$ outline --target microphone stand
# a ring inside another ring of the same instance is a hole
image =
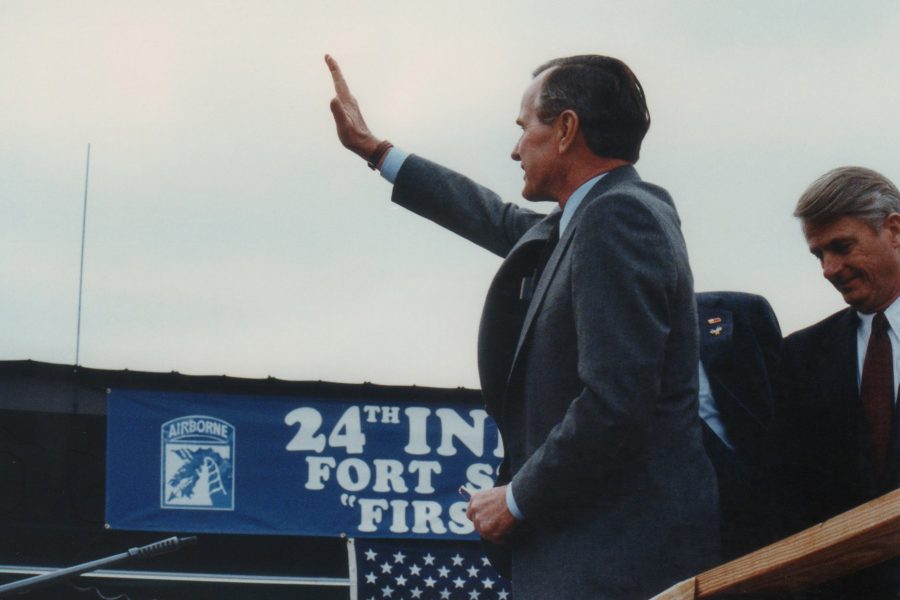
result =
[[[130,549],[126,552],[65,568],[60,569],[44,574],[0,586],[0,598],[28,592],[35,588],[49,584],[61,579],[91,571],[104,567],[119,563],[132,558],[146,558],[174,551],[197,541],[196,537],[179,538],[175,536],[147,545]]]

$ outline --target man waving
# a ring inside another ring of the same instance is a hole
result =
[[[523,130],[511,153],[524,171],[523,197],[531,201],[553,201],[558,207],[547,216],[502,202],[495,194],[456,173],[394,147],[371,134],[334,58],[326,57],[337,91],[331,105],[340,141],[394,183],[392,200],[504,258],[485,300],[478,341],[479,374],[486,407],[502,432],[506,454],[495,488],[473,494],[467,513],[482,537],[508,550],[516,600],[547,598],[644,599],[714,563],[719,549],[715,476],[703,448],[697,401],[698,342],[692,277],[674,203],[665,190],[641,180],[634,168],[650,120],[642,87],[628,66],[612,57],[589,55],[552,60],[538,68],[524,93],[516,122]]]

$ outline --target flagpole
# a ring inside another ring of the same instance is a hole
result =
[[[81,239],[80,268],[79,273],[78,303],[77,314],[76,339],[75,360],[74,364],[76,371],[80,363],[80,347],[82,304],[85,243],[86,224],[90,162],[91,145],[88,142],[85,175],[85,179],[83,205],[83,213]]]
[[[358,579],[355,544],[355,539],[351,537],[347,537],[346,534],[341,534],[341,537],[346,540],[346,545],[348,556],[348,570],[350,587],[349,592],[350,600],[358,600]]]

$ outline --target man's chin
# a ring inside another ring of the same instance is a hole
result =
[[[863,303],[865,299],[860,293],[860,290],[848,280],[847,282],[837,283],[831,282],[833,286],[841,295],[845,303],[855,309],[860,310],[859,305]]]
[[[546,195],[537,193],[525,187],[522,192],[522,197],[526,200],[530,202],[555,202],[555,199],[551,198]]]
[[[855,309],[861,310],[862,299],[858,298],[854,296],[853,292],[845,292],[847,293],[841,291],[842,298],[846,304]]]
[[[842,293],[843,299],[848,306],[862,313],[866,314],[873,313],[878,311],[878,307],[873,307],[869,298],[861,296],[852,292]]]

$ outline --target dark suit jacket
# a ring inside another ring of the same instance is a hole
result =
[[[784,342],[778,379],[779,395],[775,413],[775,452],[773,456],[781,499],[778,505],[785,508],[782,518],[784,533],[791,533],[818,523],[870,500],[900,485],[900,439],[896,409],[891,460],[887,477],[878,478],[874,467],[873,456],[858,390],[858,367],[856,343],[858,317],[853,309],[845,309],[810,327],[788,336]],[[840,598],[895,599],[900,597],[900,568],[896,560],[894,564],[871,570],[824,588],[819,598]]]
[[[517,600],[555,598],[644,599],[716,562],[718,541],[715,475],[703,449],[696,394],[698,350],[692,278],[676,212],[666,191],[641,181],[633,167],[624,167],[608,173],[588,194],[551,254],[530,302],[520,300],[523,278],[531,275],[560,210],[545,216],[500,201],[491,191],[414,155],[403,164],[395,183],[392,200],[505,258],[486,297],[479,335],[479,369],[486,406],[502,432],[506,454],[502,474],[511,478],[516,500],[525,516],[512,541],[512,580]]]
[[[778,321],[769,303],[761,296],[737,292],[706,292],[697,294],[700,355],[721,420],[733,448],[728,447],[709,427],[704,426],[704,441],[718,477],[722,520],[723,559],[729,560],[747,553],[773,541],[774,532],[768,526],[768,478],[763,468],[763,459],[769,437],[774,397],[774,380],[782,337]]]

